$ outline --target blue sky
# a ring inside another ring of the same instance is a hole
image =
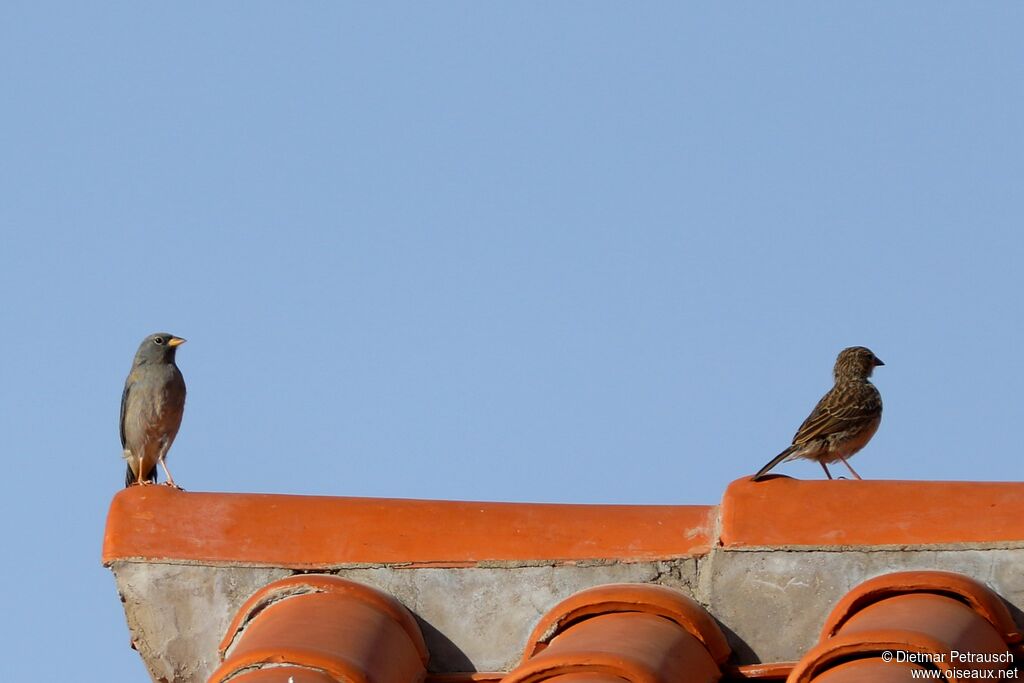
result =
[[[106,510],[124,478],[116,423],[122,382],[141,337],[163,329],[190,339],[177,355],[190,389],[184,422],[168,460],[175,478],[189,490],[531,501],[712,504],[731,480],[755,471],[782,448],[828,385],[834,356],[844,345],[867,344],[888,364],[874,376],[886,404],[881,430],[853,464],[866,479],[1020,479],[1021,275],[1024,164],[1022,6],[1016,3],[475,4],[177,3],[157,5],[11,2],[0,5],[0,148],[0,284],[3,288],[0,434],[7,505],[0,522],[6,545],[8,679],[35,677],[41,664],[114,683],[145,680],[110,576],[98,563]],[[817,465],[794,463],[779,471],[818,479]]]

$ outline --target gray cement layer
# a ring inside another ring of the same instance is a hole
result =
[[[542,616],[564,598],[586,588],[615,582],[657,583],[679,589],[705,606],[718,620],[733,647],[735,664],[794,660],[815,643],[824,620],[837,601],[855,585],[873,576],[911,569],[941,569],[962,573],[985,582],[1009,602],[1019,625],[1024,598],[1024,549],[957,550],[733,551],[717,549],[702,559],[683,558],[668,562],[547,565],[540,563],[495,564],[470,568],[361,567],[333,569],[331,573],[381,589],[402,601],[417,617],[431,653],[431,671],[507,671],[516,665],[528,636]],[[156,681],[202,683],[217,665],[217,646],[234,614],[249,595],[265,584],[293,573],[283,569],[168,564],[119,561],[112,566],[134,642]]]
[[[733,647],[735,660],[740,664],[797,660],[817,641],[825,620],[839,600],[855,586],[872,577],[906,570],[940,570],[957,572],[977,579],[997,592],[1008,602],[1018,624],[1023,624],[1020,609],[1024,604],[1024,549],[964,550],[905,550],[823,552],[819,551],[730,551],[718,549],[700,563],[698,598],[718,620]]]
[[[163,683],[195,682],[204,683],[219,663],[218,646],[232,618],[250,595],[267,583],[292,575],[291,571],[280,569],[201,566],[151,563],[117,562],[112,567],[124,606],[132,641],[145,663],[153,680]]]
[[[543,615],[560,601],[586,588],[611,583],[664,583],[689,593],[696,582],[696,562],[688,558],[674,563],[650,563],[579,566],[522,566],[514,568],[422,569],[358,569],[338,572],[341,577],[373,586],[393,595],[405,604],[417,617],[431,654],[431,671],[508,671],[516,665],[528,637]]]

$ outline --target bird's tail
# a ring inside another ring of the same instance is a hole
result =
[[[759,481],[773,468],[790,457],[795,450],[795,446],[790,446],[775,457],[759,470],[751,479],[753,481]]]
[[[127,488],[135,484],[138,480],[137,476],[129,464],[126,468],[125,487]],[[143,476],[143,481],[148,481],[154,483],[157,481],[157,468],[154,466],[149,473]]]

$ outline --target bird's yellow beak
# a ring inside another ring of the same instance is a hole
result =
[[[180,345],[186,342],[184,338],[173,337],[166,343],[171,347],[175,347]]]

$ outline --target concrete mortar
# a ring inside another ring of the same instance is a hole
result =
[[[706,557],[654,562],[513,563],[465,568],[359,567],[331,569],[337,576],[370,585],[395,596],[417,616],[431,653],[430,671],[506,671],[516,666],[527,638],[539,619],[561,600],[585,588],[615,582],[663,584],[690,594],[717,618],[734,649],[735,664],[795,660],[816,642],[821,626],[836,602],[856,584],[880,574],[913,569],[937,569],[959,572],[985,582],[1007,600],[1019,624],[1024,603],[1024,549],[1010,549],[790,550],[739,551],[716,548]],[[229,622],[246,598],[263,585],[294,573],[287,569],[118,561],[112,567],[134,641],[155,681],[202,683],[218,664],[217,647]]]

